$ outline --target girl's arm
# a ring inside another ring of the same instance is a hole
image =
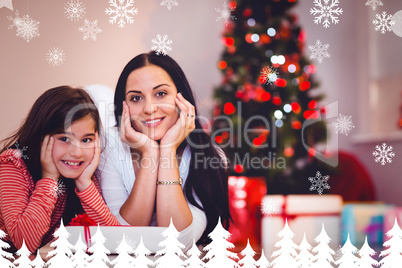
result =
[[[119,225],[119,222],[116,217],[112,214],[110,210],[106,205],[100,193],[100,188],[95,177],[93,181],[84,191],[78,192],[77,187],[75,191],[80,200],[84,210],[89,217],[93,220],[100,225],[106,225],[108,226]]]
[[[192,223],[193,219],[192,214],[183,193],[182,185],[178,184],[171,185],[157,185],[157,203],[156,210],[157,216],[157,226],[169,226],[171,217],[175,227],[178,231],[182,231]],[[160,165],[158,173],[158,181],[175,181],[180,178],[175,149],[168,148],[164,149],[160,150],[161,154],[160,159],[161,163],[169,163],[165,165]]]
[[[57,196],[51,194],[57,186],[57,181],[47,178],[43,178],[36,183],[34,190],[30,194],[29,183],[24,175],[25,172],[21,166],[22,161],[18,158],[9,156],[5,159],[0,159],[0,210],[2,219],[4,223],[5,230],[14,245],[18,248],[22,247],[23,238],[27,247],[31,252],[35,252],[40,245],[44,234],[49,230],[51,219],[51,215],[54,209],[57,200]]]

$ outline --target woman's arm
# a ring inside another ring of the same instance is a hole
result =
[[[169,226],[170,220],[172,217],[174,225],[178,231],[182,231],[192,223],[193,219],[192,214],[183,193],[182,185],[178,184],[172,185],[158,185],[156,198],[157,202],[156,208],[157,218],[157,226]],[[158,181],[174,181],[180,178],[176,155],[176,149],[165,148],[160,150],[160,164],[158,172]]]
[[[28,181],[24,178],[23,171],[15,166],[12,161],[0,163],[0,206],[1,216],[4,222],[5,230],[14,245],[18,248],[22,247],[23,238],[27,247],[31,252],[35,252],[40,245],[44,235],[49,229],[51,220],[51,216],[55,206],[57,199],[56,195],[51,194],[58,182],[52,179],[44,178],[37,182],[34,189],[30,195]],[[19,161],[17,158],[13,161]]]
[[[156,185],[158,166],[158,156],[148,155],[142,155],[140,167],[131,191],[127,199],[120,209],[120,214],[130,225],[143,226],[150,226],[155,205]]]

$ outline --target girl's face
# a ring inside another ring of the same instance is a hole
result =
[[[159,67],[154,65],[149,65],[132,71],[128,77],[126,85],[126,95],[125,99],[128,106],[134,129],[146,135],[153,140],[160,140],[164,135],[176,122],[179,116],[178,109],[175,103],[175,99],[177,94],[177,89],[171,78],[166,71]]]
[[[72,123],[72,125],[67,129],[65,133],[57,134],[53,135],[54,141],[52,156],[57,169],[63,177],[74,179],[78,178],[85,168],[86,168],[93,158],[95,149],[95,122],[91,116],[88,115]]]

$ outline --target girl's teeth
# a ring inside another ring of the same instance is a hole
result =
[[[80,164],[80,162],[74,162],[64,161],[65,163],[69,165],[76,166]]]

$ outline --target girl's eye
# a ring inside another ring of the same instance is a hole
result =
[[[87,143],[91,143],[93,140],[90,138],[84,138],[82,141],[82,142]]]
[[[67,137],[62,137],[58,139],[63,142],[68,142],[69,140],[69,138]]]

